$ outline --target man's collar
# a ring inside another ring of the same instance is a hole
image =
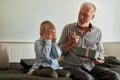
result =
[[[93,26],[90,22],[89,27],[89,31],[91,31]],[[79,28],[77,27],[79,27],[77,22],[76,25],[76,26],[79,31]]]

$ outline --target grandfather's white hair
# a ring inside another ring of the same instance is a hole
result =
[[[94,14],[96,11],[96,6],[91,2],[84,2],[81,6],[81,8],[86,6],[94,8],[93,9]]]

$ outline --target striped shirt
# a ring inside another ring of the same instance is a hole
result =
[[[64,68],[73,67],[78,67],[83,66],[87,69],[90,70],[96,65],[92,62],[91,61],[91,60],[87,58],[79,57],[75,55],[75,47],[80,47],[85,48],[90,48],[94,50],[96,50],[101,53],[104,54],[104,51],[102,41],[102,37],[100,29],[99,29],[96,27],[92,25],[90,26],[92,26],[90,30],[88,30],[88,31],[85,35],[81,35],[83,34],[79,31],[77,24],[78,23],[72,23],[67,25],[66,25],[63,30],[62,33],[60,40],[58,44],[61,48],[62,50],[62,47],[64,44],[65,43],[68,41],[68,38],[71,32],[75,32],[77,35],[78,37],[79,35],[79,40],[77,44],[76,45],[76,46],[72,48],[68,51],[65,53],[67,53],[64,57],[63,66]]]

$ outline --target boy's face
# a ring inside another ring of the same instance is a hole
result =
[[[54,29],[49,29],[47,28],[44,32],[40,32],[41,38],[43,38],[44,40],[47,39],[51,39],[54,43],[56,40],[56,30]]]

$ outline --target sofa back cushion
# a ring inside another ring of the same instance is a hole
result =
[[[9,59],[7,50],[1,46],[0,47],[0,69],[8,69],[9,63]]]

